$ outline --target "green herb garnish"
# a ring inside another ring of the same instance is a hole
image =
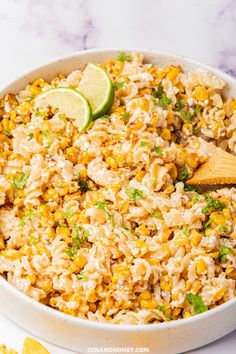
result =
[[[11,131],[4,129],[3,130],[4,134],[9,137],[12,137],[13,136],[11,132]]]
[[[183,231],[184,235],[187,237],[191,236],[190,235],[190,226],[187,226]]]
[[[88,191],[89,189],[87,181],[84,179],[80,179],[80,177],[78,181],[79,187],[81,192],[84,193]]]
[[[129,112],[125,112],[121,115],[120,119],[125,123],[126,123],[130,116],[130,113]]]
[[[147,147],[148,145],[148,143],[144,141],[140,141],[142,142],[140,143],[142,147]]]
[[[175,110],[178,111],[179,111],[185,107],[183,106],[185,106],[183,101],[179,99],[177,99],[175,106]]]
[[[29,243],[32,244],[34,244],[38,241],[37,238],[36,238],[32,236],[29,238]]]
[[[210,219],[204,224],[203,229],[204,227],[204,231],[205,230],[210,227],[212,223]]]
[[[113,84],[114,90],[117,90],[122,88],[125,84],[125,82],[117,82]]]
[[[223,210],[226,206],[226,205],[218,200],[214,200],[210,195],[205,195],[205,199],[207,203],[207,206],[204,208],[202,210],[203,213],[209,213],[214,209],[215,209],[219,211]]]
[[[186,166],[183,166],[181,170],[180,176],[178,177],[178,181],[184,181],[182,182],[186,181],[189,177],[189,175],[188,170]]]
[[[154,211],[151,211],[150,216],[151,214],[151,217],[160,219],[161,217],[162,219],[162,216],[160,212],[156,210],[152,210]]]
[[[155,145],[154,147],[154,151],[157,155],[162,156],[163,156],[163,151],[160,147],[160,146]]]
[[[70,257],[71,258],[77,253],[79,248],[87,241],[89,234],[88,230],[84,229],[82,226],[78,226],[76,227],[72,227],[72,247],[68,247],[66,248],[66,252]]]
[[[225,262],[227,258],[227,255],[233,251],[231,248],[225,246],[224,245],[221,249],[219,256],[219,261],[221,262]]]
[[[165,310],[165,306],[158,306],[157,309],[162,312]]]
[[[137,201],[137,200],[145,198],[146,196],[144,192],[138,189],[131,187],[130,188],[126,188],[126,193],[132,201]]]
[[[123,53],[125,52],[120,52],[118,56],[117,55],[117,60],[120,61],[124,62],[125,61],[130,61],[132,60],[132,56],[129,54]]]
[[[179,111],[181,119],[186,123],[187,123],[191,124],[192,122],[192,114],[189,112],[183,109],[182,109]]]
[[[73,211],[71,207],[70,207],[66,208],[66,210],[64,212],[65,217],[68,218],[69,218],[73,215]]]
[[[199,314],[204,312],[208,310],[208,308],[204,303],[201,296],[192,294],[193,293],[190,293],[186,295],[186,299],[189,303],[193,305],[193,309],[195,313],[195,314]]]
[[[27,182],[28,178],[28,174],[23,172],[17,177],[15,175],[13,178],[13,187],[16,189],[23,189],[25,185]]]
[[[162,86],[160,86],[151,94],[156,98],[158,98],[158,101],[154,101],[155,104],[159,106],[163,109],[167,109],[168,105],[173,101],[169,98],[168,98],[166,94],[165,94],[163,89]]]
[[[80,280],[84,280],[86,278],[86,274],[82,271],[78,274],[77,273],[77,278]]]
[[[47,142],[46,148],[50,148],[53,142],[53,139],[51,135],[47,132],[43,132],[43,136],[44,136]]]

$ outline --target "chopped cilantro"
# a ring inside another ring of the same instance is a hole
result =
[[[162,87],[163,86],[158,86],[157,90],[156,90],[151,94],[156,98],[158,98],[158,101],[155,101],[154,103],[159,106],[163,109],[167,109],[168,105],[172,102],[172,100],[166,96]]]
[[[228,247],[224,246],[221,249],[219,256],[219,261],[221,262],[225,262],[227,258],[227,255],[232,252],[232,249]]]
[[[157,309],[162,312],[165,310],[165,306],[158,306]]]
[[[117,82],[113,84],[114,90],[117,90],[121,88],[125,85],[125,82]]]
[[[195,314],[199,314],[204,312],[208,310],[208,308],[203,301],[201,296],[192,294],[193,293],[190,293],[186,295],[186,299],[189,303],[193,305],[193,309],[195,313]]]
[[[199,201],[200,195],[198,193],[194,193],[196,194],[192,197],[192,200],[193,204],[194,204]]]
[[[219,211],[223,210],[226,206],[226,205],[218,200],[219,199],[215,200],[209,195],[205,195],[205,199],[207,203],[207,206],[204,208],[202,210],[203,213],[209,213],[214,209],[218,210]]]
[[[212,223],[210,219],[204,224],[203,228],[204,226],[204,230],[205,230],[210,227]]]
[[[140,143],[142,147],[147,147],[148,145],[148,143],[144,141],[140,141],[142,142]]]
[[[129,112],[124,112],[121,116],[120,118],[123,122],[124,121],[125,124],[129,118],[130,114]]]
[[[151,217],[156,218],[161,218],[162,217],[160,212],[156,210],[152,210],[151,213]]]
[[[177,100],[175,106],[175,110],[178,111],[179,111],[184,108],[185,105],[184,104],[182,100],[178,99]]]
[[[4,134],[9,137],[12,137],[13,136],[11,132],[9,130],[3,129]]]
[[[191,192],[192,191],[197,193],[200,194],[200,193],[199,189],[195,186],[189,185],[185,185],[184,188],[185,192]]]
[[[66,208],[66,210],[64,212],[65,217],[68,218],[69,218],[73,215],[73,211],[71,207],[70,207]]]
[[[183,109],[182,109],[179,111],[181,119],[186,123],[192,123],[192,114],[189,112]]]
[[[145,198],[146,196],[144,192],[138,189],[131,187],[130,188],[126,188],[126,193],[132,201],[137,201],[137,200]]]
[[[97,202],[96,204],[98,208],[99,209],[105,211],[106,211],[106,208],[107,202]]]
[[[187,237],[191,236],[190,235],[190,226],[187,226],[183,231],[184,235]]]
[[[194,113],[197,115],[201,113],[201,111],[199,107],[195,107],[194,109]]]
[[[53,142],[52,136],[47,132],[43,132],[43,136],[44,136],[47,142],[46,148],[50,148]]]
[[[180,175],[178,179],[179,181],[183,181],[183,182],[187,180],[189,177],[189,175],[188,170],[186,166],[183,166],[181,170]]]
[[[229,231],[229,229],[225,226],[227,225],[220,225],[219,228],[219,230],[223,232],[224,233],[228,233]]]
[[[196,133],[200,131],[202,127],[202,125],[200,125],[193,128],[193,133]]]
[[[78,181],[79,187],[81,192],[84,193],[88,191],[89,189],[88,184],[86,180],[87,179],[80,179],[80,177]]]
[[[72,247],[68,247],[66,248],[66,252],[70,257],[71,258],[77,253],[79,248],[81,248],[82,244],[86,242],[89,235],[89,232],[81,226],[76,226],[78,227],[72,227]]]
[[[28,178],[28,174],[23,172],[17,177],[15,175],[13,178],[13,187],[16,189],[23,189],[25,185],[27,182]]]
[[[125,52],[120,52],[118,56],[117,55],[117,60],[120,61],[124,62],[125,61],[130,61],[132,60],[132,56],[129,54],[123,53]]]
[[[160,146],[155,145],[154,148],[154,152],[160,156],[163,156],[163,152],[161,148],[160,147]]]
[[[31,140],[34,136],[34,135],[35,134],[31,133],[27,136],[29,136],[29,139],[27,140]]]
[[[31,244],[35,244],[37,241],[38,240],[34,237],[32,235],[29,239],[29,243]]]
[[[85,273],[82,271],[78,274],[77,273],[77,278],[80,280],[84,280],[86,277]]]

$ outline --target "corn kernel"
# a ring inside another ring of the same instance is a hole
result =
[[[170,140],[171,138],[171,133],[169,129],[166,128],[162,131],[161,136],[164,140]]]
[[[173,67],[172,71],[171,69],[170,72],[166,75],[166,79],[171,80],[169,81],[174,82],[177,77],[179,73],[179,69],[177,67]]]
[[[145,290],[147,291],[145,291],[138,296],[138,300],[140,301],[143,300],[147,300],[151,298],[151,296],[149,292],[150,291]]]
[[[70,160],[73,164],[76,164],[78,160],[78,151],[76,147],[73,146],[68,148],[65,151],[65,153],[66,159]]]
[[[202,236],[197,230],[193,229],[191,231],[191,244],[195,247],[197,247],[199,244],[202,238]]]
[[[137,172],[137,174],[135,175],[135,179],[140,182],[141,182],[145,174],[145,171],[141,171]]]
[[[158,303],[157,302],[155,299],[150,299],[148,300],[141,300],[140,303],[141,307],[144,308],[149,309],[153,309],[157,308]]]
[[[223,286],[222,288],[218,290],[214,296],[214,301],[219,301],[224,295],[226,290]]]
[[[206,273],[206,266],[205,261],[201,258],[197,260],[196,263],[196,271],[198,275],[202,275],[205,271]]]
[[[197,88],[196,86],[195,93],[195,98],[200,101],[203,101],[207,99],[208,98],[208,94],[207,90],[205,86],[198,86]]]
[[[192,315],[189,311],[185,311],[183,315],[184,318],[188,318],[193,316]]]
[[[86,258],[82,253],[78,253],[74,258],[73,261],[76,266],[80,269],[81,269],[85,266],[86,262]]]
[[[160,280],[160,288],[165,291],[170,291],[172,287],[172,278],[171,280],[170,276],[166,275],[167,276],[162,276]]]
[[[117,163],[115,159],[110,157],[107,157],[106,160],[106,162],[108,165],[109,166],[113,169],[117,169]]]
[[[137,232],[138,231],[143,235],[149,235],[150,232],[148,228],[143,224],[141,225],[137,228]]]
[[[229,209],[228,208],[224,208],[222,212],[225,218],[227,219],[231,219],[231,214]]]
[[[49,189],[43,194],[43,198],[46,202],[50,201],[54,201],[58,202],[59,200],[59,195],[56,191],[55,189]]]
[[[231,103],[231,107],[232,111],[235,111],[236,109],[236,100],[233,100]]]

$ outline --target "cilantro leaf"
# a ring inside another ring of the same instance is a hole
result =
[[[183,106],[185,106],[183,101],[181,99],[177,99],[175,106],[175,110],[178,111],[179,111],[185,107]]]
[[[11,132],[11,131],[4,129],[3,130],[4,134],[9,137],[12,137],[13,136]]]
[[[231,248],[225,246],[224,245],[221,249],[219,256],[219,261],[221,262],[225,262],[227,258],[226,256],[233,251]]]
[[[154,151],[157,155],[162,156],[163,156],[163,151],[160,147],[160,146],[155,145],[154,147]]]
[[[148,143],[144,141],[140,141],[142,142],[140,143],[142,147],[147,147],[148,145]]]
[[[86,180],[87,179],[80,179],[80,177],[78,181],[79,187],[81,192],[84,193],[88,191],[89,189],[88,184]]]
[[[199,314],[204,312],[208,310],[208,308],[203,301],[201,296],[192,294],[193,293],[190,293],[186,295],[186,299],[189,303],[193,305],[193,309],[195,313],[195,314]]]
[[[84,280],[86,278],[86,274],[82,271],[78,274],[77,273],[77,278],[80,280]]]
[[[165,306],[158,306],[157,309],[162,312],[165,310]]]
[[[132,201],[137,201],[137,200],[145,198],[146,196],[144,192],[138,189],[131,187],[130,188],[126,188],[126,193]]]
[[[73,215],[73,211],[71,207],[70,207],[66,208],[66,210],[64,212],[65,217],[68,218],[69,218]]]
[[[125,52],[120,52],[118,56],[117,55],[117,60],[120,61],[124,62],[125,61],[130,61],[132,60],[132,56],[129,54],[123,53]]]
[[[27,136],[29,136],[29,139],[27,140],[31,140],[34,136],[34,135],[35,134],[31,133]]]
[[[158,101],[155,101],[155,104],[159,106],[163,109],[167,109],[168,105],[172,102],[172,99],[168,98],[166,94],[165,94],[163,89],[162,86],[158,86],[157,90],[156,90],[151,94],[156,98],[158,98]]]
[[[27,182],[28,178],[28,174],[23,172],[17,177],[15,175],[13,178],[13,187],[16,189],[23,189],[25,185]]]
[[[84,229],[82,226],[78,226],[76,227],[72,227],[72,247],[68,247],[66,248],[66,252],[70,257],[71,258],[76,254],[77,254],[79,248],[87,241],[89,234],[88,230]]]
[[[125,84],[125,82],[117,82],[113,84],[114,90],[117,90],[122,88]]]
[[[97,202],[96,204],[98,208],[99,209],[105,211],[106,211],[106,208],[107,202]]]
[[[183,231],[184,235],[187,237],[191,236],[190,235],[190,226],[187,226]]]
[[[130,115],[130,113],[128,112],[124,112],[121,116],[120,118],[123,122],[124,121],[125,124],[127,122]]]
[[[160,212],[156,210],[152,210],[151,213],[151,217],[160,219],[161,217],[162,219],[162,216]]]
[[[192,114],[186,110],[182,109],[179,111],[181,119],[186,123],[187,123],[191,124],[192,122]]]
[[[207,203],[207,206],[204,208],[202,210],[203,213],[209,213],[214,209],[218,210],[219,211],[223,210],[227,206],[219,200],[218,199],[214,200],[212,196],[208,195],[205,195],[205,199]]]
[[[181,170],[180,175],[178,179],[179,181],[183,181],[183,182],[187,180],[189,177],[189,175],[188,170],[186,166],[183,166]]]

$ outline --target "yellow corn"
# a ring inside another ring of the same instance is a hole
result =
[[[73,164],[76,164],[78,160],[78,151],[76,147],[72,146],[72,147],[67,148],[65,152],[66,159],[70,160]]]
[[[214,301],[219,301],[224,295],[226,290],[223,286],[222,288],[218,290],[214,296]]]
[[[74,258],[73,261],[77,268],[78,267],[80,269],[81,269],[85,266],[86,262],[86,257],[81,253],[77,254]]]
[[[188,123],[184,123],[186,124],[183,124],[182,129],[183,134],[187,135],[188,136],[192,134],[192,125]]]
[[[148,228],[143,224],[139,226],[137,230],[143,235],[149,235],[150,232]]]
[[[175,190],[175,189],[174,185],[170,185],[166,187],[164,191],[169,194],[170,193],[174,192]]]
[[[149,101],[145,98],[143,98],[139,100],[138,105],[141,109],[147,112],[149,109]]]
[[[153,309],[157,308],[158,303],[157,302],[155,299],[150,299],[148,300],[141,300],[140,303],[141,307],[144,308],[149,309]]]
[[[140,182],[141,182],[145,174],[145,171],[141,171],[137,172],[137,174],[135,176],[136,180]]]
[[[191,244],[195,247],[197,247],[199,244],[202,238],[202,236],[197,230],[193,229],[191,231]]]
[[[228,208],[224,208],[222,212],[225,218],[227,219],[231,219],[231,214],[229,209]]]
[[[96,293],[94,289],[90,290],[87,294],[87,301],[93,303],[95,303],[98,299],[96,295]]]
[[[197,260],[196,263],[196,271],[198,275],[202,275],[206,270],[206,266],[205,261],[201,258]]]
[[[57,227],[56,232],[56,234],[61,236],[64,237],[68,237],[70,234],[70,230],[68,228],[64,227]]]
[[[184,318],[188,318],[193,316],[192,315],[189,311],[185,311],[183,315]]]
[[[201,287],[201,281],[197,280],[195,280],[192,286],[191,291],[195,294],[197,294]]]
[[[106,160],[106,162],[108,165],[109,166],[113,169],[117,169],[117,163],[115,159],[110,157],[107,157]]]
[[[186,162],[189,167],[193,169],[195,169],[197,167],[198,163],[198,161],[193,157],[189,156],[188,158],[187,156]]]
[[[195,93],[195,98],[200,101],[203,101],[207,99],[208,98],[208,94],[207,90],[205,86],[198,86],[197,88],[196,86]]]
[[[166,291],[170,291],[172,287],[172,278],[171,280],[170,276],[166,275],[167,276],[162,276],[160,279],[160,287],[161,289]]]
[[[46,202],[50,201],[54,201],[58,202],[59,200],[59,195],[56,191],[55,189],[49,189],[43,194],[43,198]]]
[[[138,296],[138,300],[140,301],[143,300],[147,300],[151,298],[151,296],[150,292],[146,290],[147,291],[145,291]]]
[[[161,136],[164,140],[170,140],[171,138],[171,133],[169,129],[166,128],[162,131]]]
[[[236,100],[233,100],[231,103],[231,107],[232,111],[236,110]]]
[[[169,81],[174,82],[177,77],[179,73],[179,68],[177,67],[173,67],[173,69],[169,71],[170,72],[166,75],[166,79],[171,80]]]
[[[225,219],[223,215],[219,213],[215,212],[213,212],[210,217],[211,221],[213,222],[217,225],[221,225],[225,223]]]

